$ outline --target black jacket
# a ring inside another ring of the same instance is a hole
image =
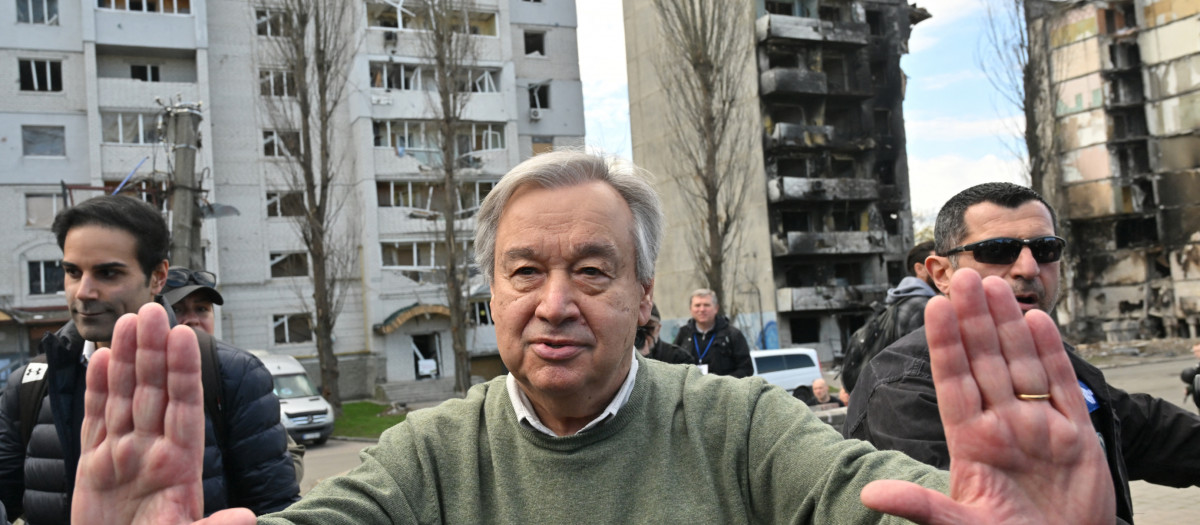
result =
[[[1099,407],[1091,412],[1091,420],[1106,454],[1116,493],[1117,517],[1132,524],[1133,516],[1128,480],[1142,480],[1175,488],[1200,484],[1200,418],[1171,403],[1143,394],[1130,394],[1107,384],[1101,371],[1078,356],[1070,346],[1064,344],[1077,378],[1090,388]],[[846,437],[867,440],[880,449],[899,450],[920,461],[944,469],[949,469],[949,456],[932,379],[925,329],[921,328],[896,342],[878,355],[865,367],[851,396],[843,431]]]
[[[28,448],[24,450],[20,421],[19,389],[24,368],[11,375],[0,402],[0,498],[11,520],[23,515],[30,525],[70,522],[70,500],[79,458],[86,366],[81,361],[83,341],[71,322],[55,334],[46,334],[40,347],[47,356],[47,391]],[[205,515],[230,507],[248,507],[257,514],[281,510],[299,499],[299,491],[291,460],[286,449],[286,433],[279,420],[280,411],[270,374],[257,358],[217,339],[217,352],[221,370],[222,394],[221,414],[226,420],[227,441],[218,448],[212,423],[206,416],[203,479]]]
[[[708,373],[738,377],[747,377],[753,375],[753,366],[748,345],[745,338],[739,330],[731,325],[725,316],[717,315],[714,326],[707,334],[699,334],[693,319],[680,329],[673,343],[684,349],[694,360],[695,364],[708,364]]]
[[[657,360],[673,364],[695,364],[695,360],[691,355],[681,348],[669,343],[659,338],[651,348],[647,357]]]

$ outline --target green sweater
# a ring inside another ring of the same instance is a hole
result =
[[[639,357],[639,371],[631,397],[615,418],[586,433],[568,437],[550,437],[518,423],[502,377],[472,388],[465,399],[448,401],[435,408],[413,412],[406,421],[383,433],[379,444],[362,452],[362,464],[346,475],[323,482],[290,509],[260,519],[260,523],[363,524],[418,523],[554,523],[863,523],[891,520],[862,506],[859,497],[862,487],[874,479],[907,479],[947,492],[948,475],[894,452],[876,452],[868,443],[844,439],[784,391],[755,378],[741,379],[701,374],[696,367],[665,364]]]

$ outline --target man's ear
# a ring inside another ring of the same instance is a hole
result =
[[[925,265],[926,269],[942,294],[947,296],[950,283],[954,270],[948,257],[932,255],[926,258]]]
[[[643,293],[640,299],[639,303],[638,326],[642,326],[649,322],[651,312],[653,305],[653,292],[654,282],[652,278],[647,284],[640,284],[643,288]]]
[[[169,266],[169,261],[165,259],[156,265],[150,276],[150,286],[151,290],[154,295],[159,295],[166,282]]]

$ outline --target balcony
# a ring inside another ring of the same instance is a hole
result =
[[[879,199],[880,194],[878,181],[866,179],[778,177],[771,179],[768,183],[768,195],[770,202],[776,203],[794,201],[870,201]]]
[[[195,16],[191,14],[171,14],[110,9],[95,9],[95,44],[100,45],[123,46],[139,48],[172,49],[195,49],[205,43],[202,36],[198,34]]]
[[[871,285],[841,286],[825,286],[790,288],[782,288],[777,290],[776,304],[780,313],[855,309],[866,308],[874,301],[882,301],[889,285],[883,284],[873,284]]]
[[[825,73],[798,68],[776,68],[763,72],[760,76],[760,89],[763,96],[782,95],[825,95],[827,80]]]
[[[812,18],[767,14],[756,20],[756,38],[759,43],[811,43],[850,47],[860,47],[868,45],[870,40],[868,23],[834,23]]]
[[[791,148],[805,150],[824,149],[847,152],[862,151],[874,148],[875,142],[872,138],[864,136],[850,136],[842,137],[835,134],[835,126],[817,126],[784,122],[775,123],[769,134],[767,148]]]
[[[773,256],[804,255],[865,254],[884,253],[887,249],[887,234],[883,231],[849,231],[845,232],[789,232],[773,235]]]
[[[154,156],[155,145],[149,144],[116,144],[102,143],[101,148],[101,169],[103,173],[124,175],[128,173],[145,158]],[[148,161],[141,169],[141,176],[149,173],[150,163]]]
[[[423,38],[427,31],[376,27],[371,27],[367,29],[365,41],[362,49],[366,53],[374,55],[392,55],[408,57],[421,57],[425,56]],[[474,48],[473,55],[470,60],[475,63],[496,63],[504,60],[500,36],[470,35]]]
[[[199,92],[196,83],[176,82],[150,82],[126,78],[99,78],[98,83],[98,107],[103,108],[112,108],[126,110],[136,109],[158,111],[162,107],[155,101],[156,97],[167,104],[174,102],[177,94],[183,102],[194,102],[199,101]]]
[[[445,227],[445,222],[437,212],[407,207],[380,207],[377,210],[378,230],[379,236],[409,236],[417,234],[424,234],[441,235]],[[456,222],[459,235],[464,239],[472,238],[475,225],[475,218],[463,213]]]

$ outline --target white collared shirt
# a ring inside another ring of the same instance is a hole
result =
[[[536,414],[529,399],[521,389],[511,372],[506,379],[506,387],[519,423],[525,424],[536,430],[553,437],[561,437],[542,423]],[[581,433],[591,430],[610,418],[615,416],[628,400],[631,394],[637,374],[638,364],[636,356],[637,350],[633,349],[634,355],[629,372],[621,387],[603,412],[576,433]]]
[[[82,363],[86,364],[90,362],[90,358],[94,352],[98,349],[95,342],[85,340],[82,351]]]

